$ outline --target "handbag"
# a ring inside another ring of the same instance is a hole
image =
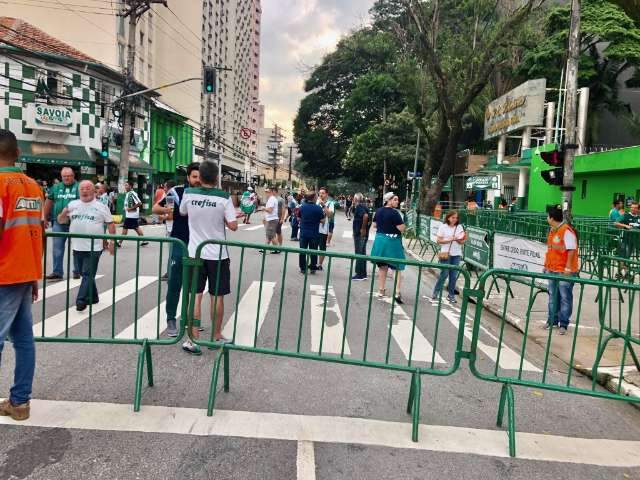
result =
[[[448,246],[449,244],[449,250],[445,252],[441,250],[438,254],[438,259],[442,261],[446,261],[448,260],[450,256],[450,252],[449,251],[452,244],[455,239],[455,237],[457,229],[457,224],[454,230],[453,237],[452,241],[447,244]]]

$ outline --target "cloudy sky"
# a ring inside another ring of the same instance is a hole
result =
[[[260,95],[261,101],[266,106],[265,126],[272,126],[275,122],[282,127],[286,136],[290,138],[293,127],[292,123],[300,101],[304,95],[303,86],[309,68],[319,63],[324,55],[332,51],[341,37],[367,22],[369,9],[375,0],[262,0],[261,75]]]

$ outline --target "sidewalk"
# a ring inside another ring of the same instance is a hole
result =
[[[570,366],[576,320],[579,315],[578,330],[572,368],[593,379],[592,368],[597,352],[600,329],[598,318],[598,305],[596,301],[598,290],[595,286],[587,286],[583,289],[581,306],[579,305],[581,293],[580,285],[575,285],[574,290],[574,309],[567,335],[559,336],[554,329],[549,347],[549,352]],[[484,302],[485,309],[502,319],[504,315],[505,321],[524,334],[527,327],[527,313],[531,287],[512,283],[513,298],[509,295],[505,308],[506,283],[499,282],[500,292],[494,287]],[[616,340],[609,343],[602,357],[597,374],[597,382],[612,392],[616,392],[620,381],[620,368],[623,350],[623,341]],[[538,295],[530,308],[527,337],[546,350],[550,332],[542,328],[547,321],[548,294],[544,292]],[[625,329],[627,318],[632,317],[632,329],[635,336],[640,335],[640,302],[636,298],[633,314],[629,317],[627,303],[620,303],[620,292],[613,290],[608,304],[606,321],[614,327]],[[640,399],[640,374],[627,350],[620,393]],[[416,252],[407,250],[415,258],[419,258]],[[636,348],[636,352],[640,357],[640,349]]]

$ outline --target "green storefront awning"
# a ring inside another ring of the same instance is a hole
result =
[[[149,164],[130,154],[129,161],[129,171],[146,175],[150,175],[156,172],[155,168]],[[112,152],[109,156],[109,163],[115,166],[119,166],[120,160],[119,153]],[[99,156],[99,151],[96,150],[96,151]]]
[[[18,161],[25,163],[33,163],[49,165],[84,166],[93,166],[96,164],[83,146],[72,146],[61,144],[57,144],[25,141],[19,140],[18,143],[21,153]]]

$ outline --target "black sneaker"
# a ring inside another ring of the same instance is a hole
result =
[[[149,245],[149,242],[147,241],[142,242],[140,244],[141,246],[145,246]]]
[[[59,281],[63,279],[63,276],[60,275],[55,273],[48,274],[45,278],[50,281]]]
[[[81,278],[81,277],[80,273],[73,273],[73,279],[77,280]]]
[[[87,304],[80,302],[76,304],[76,309],[78,312],[82,312],[83,311],[87,308]]]

